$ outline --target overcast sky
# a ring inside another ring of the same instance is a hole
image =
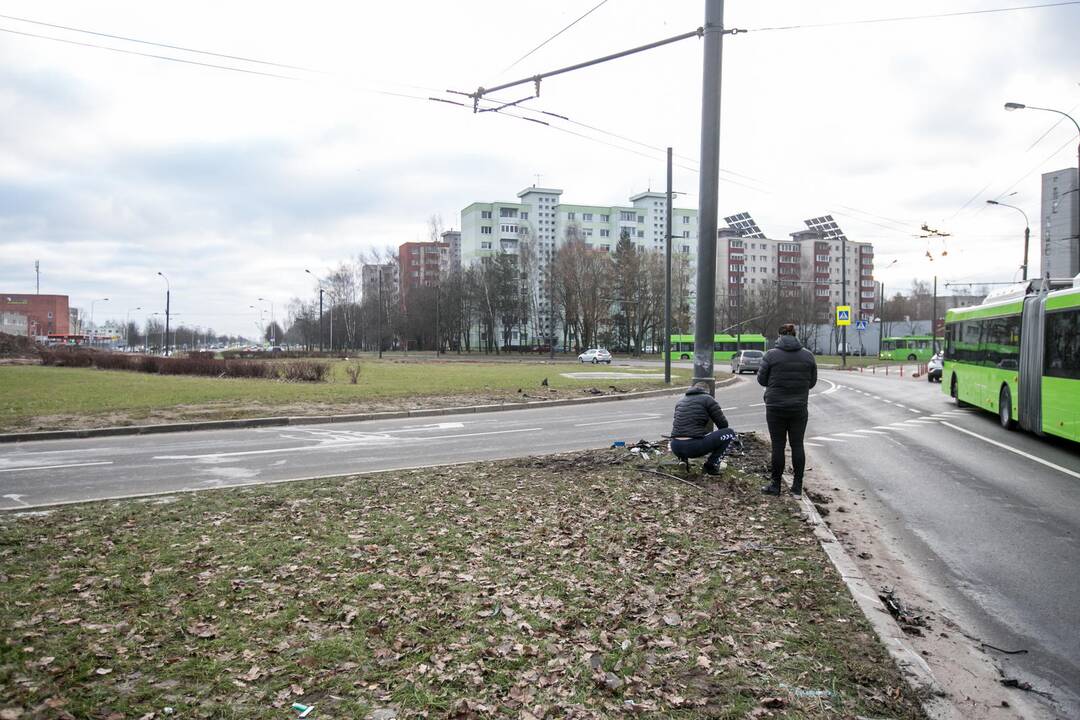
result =
[[[535,181],[563,189],[566,203],[621,204],[635,191],[664,188],[664,155],[645,146],[675,146],[680,206],[697,207],[702,42],[696,39],[544,81],[539,98],[525,105],[646,144],[639,145],[550,117],[553,127],[428,101],[428,96],[492,85],[692,30],[702,24],[704,3],[612,0],[511,69],[512,62],[597,4],[596,0],[351,3],[311,0],[305,3],[0,0],[5,15],[302,68],[297,69],[167,49],[0,18],[0,28],[278,75],[289,79],[209,68],[0,32],[0,292],[33,292],[35,258],[42,264],[41,292],[69,294],[73,305],[86,307],[97,297],[97,320],[164,310],[163,270],[171,281],[176,321],[254,335],[256,297],[273,298],[278,314],[290,297],[312,294],[311,276],[365,251],[425,238],[427,217],[437,212],[447,227],[458,227],[460,209],[474,201],[508,200]],[[1004,112],[1006,100],[1057,108],[1080,118],[1080,5],[904,22],[774,30],[764,28],[1035,4],[1036,0],[878,1],[728,0],[725,24],[752,32],[725,37],[721,143],[721,214],[749,211],[770,237],[783,237],[813,216],[831,212],[851,239],[875,242],[878,275],[891,291],[937,274],[940,282],[1010,280],[1021,264],[1023,221],[1018,212],[984,205],[992,197],[1024,207],[1032,221],[1032,269],[1038,271],[1040,173],[1076,165],[1076,129],[1049,112]],[[946,241],[917,238],[921,224],[952,234]],[[498,94],[507,101],[531,94],[527,86]]]

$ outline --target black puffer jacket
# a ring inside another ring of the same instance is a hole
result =
[[[671,437],[692,438],[701,438],[707,434],[707,427],[710,420],[714,423],[717,429],[728,427],[728,423],[718,402],[704,389],[692,387],[677,404],[674,413]]]
[[[786,411],[807,410],[809,388],[815,387],[817,380],[817,372],[816,361],[812,353],[802,347],[798,340],[793,336],[783,335],[776,341],[776,346],[765,354],[757,376],[758,383],[766,387],[764,398],[767,409]]]

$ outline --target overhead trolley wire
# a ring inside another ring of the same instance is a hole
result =
[[[502,70],[500,74],[508,71],[533,54],[584,19],[608,2],[610,0],[602,0],[585,13],[546,39]]]
[[[755,28],[746,28],[743,32],[787,31],[791,30],[810,29],[876,24],[956,17],[1039,9],[1080,4],[1080,0],[1061,0],[1054,2],[998,8],[993,8],[918,15],[871,18],[853,20]]]

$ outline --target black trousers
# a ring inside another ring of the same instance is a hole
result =
[[[729,445],[736,438],[736,433],[731,427],[716,430],[701,438],[686,440],[671,439],[670,446],[673,454],[682,459],[699,457],[708,455],[707,463],[718,464],[726,451]]]
[[[805,469],[805,451],[803,443],[808,417],[807,410],[779,410],[766,408],[766,418],[772,446],[771,463],[771,478],[774,483],[780,482],[785,464],[785,444],[790,441],[795,483],[801,483]]]

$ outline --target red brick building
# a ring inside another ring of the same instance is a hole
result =
[[[420,287],[434,287],[439,281],[440,275],[447,271],[449,263],[449,244],[440,242],[407,242],[399,246],[399,287],[402,304],[405,304],[410,290]]]
[[[27,316],[28,330],[31,335],[66,334],[70,333],[69,318],[69,301],[67,295],[14,294],[0,293],[0,312],[15,313]]]

